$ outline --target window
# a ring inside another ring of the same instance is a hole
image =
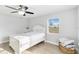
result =
[[[58,17],[54,17],[48,20],[48,26],[47,29],[48,27],[48,32],[51,33],[59,33],[59,18]]]

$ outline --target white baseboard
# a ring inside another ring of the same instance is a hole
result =
[[[5,43],[10,41],[8,40],[4,40],[6,41],[0,41],[0,44]]]
[[[58,46],[58,43],[52,42],[47,40],[44,42],[47,42]]]

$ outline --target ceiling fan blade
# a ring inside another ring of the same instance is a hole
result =
[[[25,13],[31,14],[35,14],[33,12],[25,11]]]
[[[10,12],[13,13],[17,13],[19,11],[12,11],[14,12]]]
[[[15,10],[19,10],[18,9],[8,6],[4,6]]]
[[[24,16],[26,16],[25,12],[23,15]]]

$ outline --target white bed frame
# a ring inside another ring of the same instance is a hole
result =
[[[46,40],[45,39],[43,36],[41,39],[40,39],[36,41],[31,40],[31,39],[22,45],[21,43],[22,42],[14,38],[10,37],[9,45],[12,49],[13,47],[13,49],[16,55],[17,52],[17,54],[21,53],[25,50],[39,43]]]
[[[39,39],[38,40],[30,39],[28,41],[26,40],[26,43],[22,44],[22,42],[21,42],[22,40],[18,40],[12,37],[9,38],[10,40],[9,40],[9,44],[11,48],[13,48],[13,49],[15,53],[22,53],[25,50],[43,41],[45,41],[45,35],[43,36]],[[39,27],[38,27],[39,28]],[[35,28],[34,29],[35,29]],[[35,30],[36,31],[36,30]]]

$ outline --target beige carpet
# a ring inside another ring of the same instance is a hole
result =
[[[54,44],[46,43],[47,42],[43,43],[45,42],[38,44],[22,52],[22,54],[62,54],[62,53],[57,46],[53,45]],[[14,52],[11,47],[10,48],[8,43],[3,43],[5,44],[0,44],[0,54],[14,54]]]
[[[34,46],[24,51],[24,52],[27,51],[28,51],[34,54],[61,54],[63,53],[59,50],[58,46],[53,45],[48,43],[41,43],[39,44]]]

